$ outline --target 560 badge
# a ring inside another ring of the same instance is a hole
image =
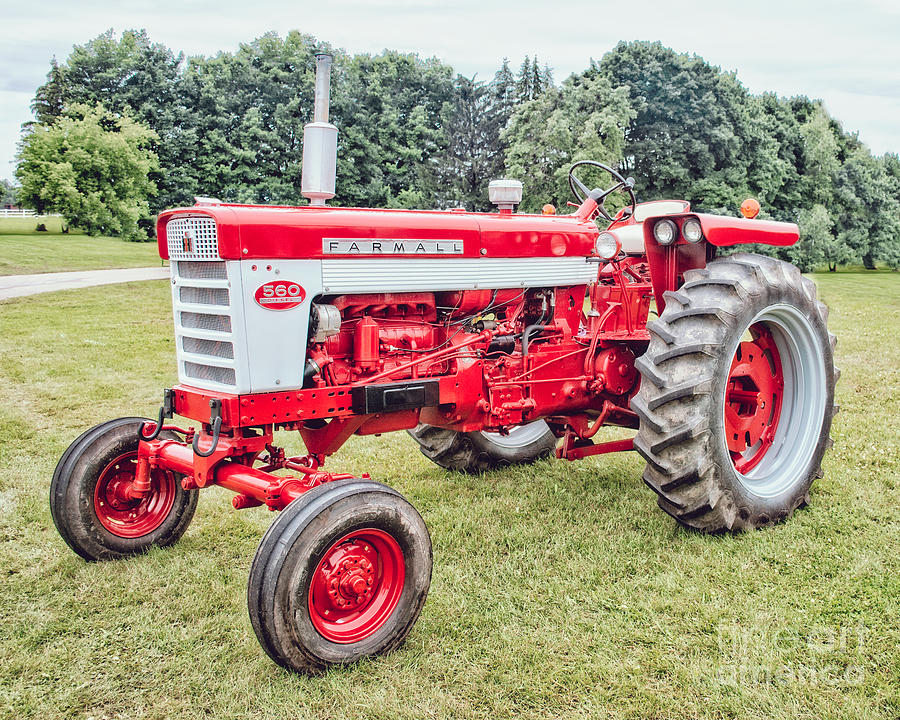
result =
[[[305,291],[300,285],[292,281],[282,280],[266,282],[256,290],[254,297],[257,304],[266,309],[273,310],[285,310],[293,308],[301,304],[305,298]]]

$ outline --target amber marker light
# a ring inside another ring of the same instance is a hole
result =
[[[548,203],[543,206],[542,211],[542,215],[556,215],[556,209],[553,205]]]
[[[751,219],[756,218],[760,211],[760,204],[755,198],[746,198],[740,206],[740,211],[745,218]]]

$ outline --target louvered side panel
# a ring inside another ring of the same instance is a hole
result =
[[[585,258],[457,258],[420,259],[392,258],[340,259],[322,261],[322,278],[325,292],[364,292],[437,291],[471,289],[489,289],[527,287],[550,287],[586,283],[596,279],[597,265],[585,262]]]

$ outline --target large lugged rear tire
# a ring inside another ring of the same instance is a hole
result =
[[[438,465],[450,470],[472,473],[478,473],[505,466],[531,463],[552,453],[558,440],[543,420],[539,420],[512,428],[508,435],[480,431],[465,433],[422,424],[408,432],[419,445],[422,453]]]
[[[58,463],[51,480],[50,495],[51,516],[61,536],[76,553],[87,560],[115,559],[145,552],[153,545],[167,546],[177,542],[187,529],[197,507],[198,491],[187,491],[182,488],[179,475],[163,469],[152,470],[150,494],[139,500],[128,499],[126,492],[134,478],[138,443],[137,432],[145,419],[128,417],[103,423],[83,433],[66,450]],[[161,438],[178,439],[173,433],[163,432]]]
[[[252,563],[248,586],[248,609],[253,629],[266,653],[279,665],[297,672],[318,673],[331,665],[347,663],[391,651],[404,641],[421,611],[431,582],[432,548],[426,525],[413,506],[399,492],[370,480],[352,479],[332,482],[316,487],[288,505],[263,536]]]
[[[808,501],[811,482],[822,476],[821,461],[831,443],[829,435],[834,409],[834,384],[839,374],[833,367],[834,336],[827,331],[827,307],[817,300],[815,284],[791,265],[766,256],[739,254],[710,262],[705,269],[687,271],[681,289],[665,294],[666,306],[661,318],[648,324],[652,342],[637,364],[643,379],[631,406],[641,419],[634,446],[647,461],[643,480],[657,493],[659,506],[686,526],[708,532],[753,529],[783,520]]]

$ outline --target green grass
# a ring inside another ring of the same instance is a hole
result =
[[[839,413],[824,478],[813,485],[812,504],[781,526],[741,536],[709,537],[682,530],[656,507],[653,494],[639,480],[643,462],[634,454],[506,469],[477,478],[448,473],[428,463],[405,433],[354,439],[329,463],[336,470],[370,473],[402,491],[419,508],[433,535],[435,566],[431,594],[405,646],[391,655],[312,678],[293,676],[271,663],[257,644],[245,608],[246,577],[256,544],[273,517],[263,509],[234,511],[222,489],[205,490],[193,524],[179,545],[125,561],[89,564],[76,557],[54,531],[47,505],[48,479],[67,444],[88,425],[116,416],[155,413],[162,388],[176,380],[168,285],[162,281],[59,293],[0,303],[0,716],[7,718],[490,718],[514,716],[532,718],[896,718],[900,713],[900,501],[900,368],[900,274],[816,275],[838,341]],[[124,314],[110,308],[141,308]]]
[[[133,267],[147,267],[161,264],[156,243],[133,243],[110,237],[92,237],[73,231],[67,234],[61,233],[60,218],[0,218],[0,275],[6,275]],[[45,222],[49,232],[34,232],[37,222]]]
[[[47,233],[61,234],[64,223],[64,219],[58,216],[34,216],[32,217],[0,217],[0,235],[13,234],[27,234],[36,233],[36,228],[38,224],[44,224],[47,229]],[[80,231],[72,229],[71,234],[81,234]]]

